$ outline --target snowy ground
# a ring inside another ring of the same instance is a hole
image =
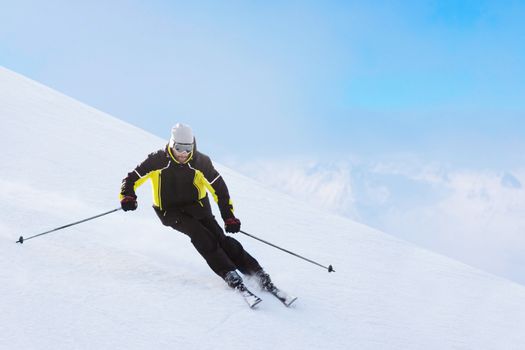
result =
[[[352,221],[308,207],[217,164],[229,185],[236,209],[246,231],[325,264],[332,264],[337,272],[331,273],[241,235],[236,236],[270,273],[277,285],[300,296],[293,308],[286,308],[270,295],[258,292],[264,300],[256,310],[249,309],[242,299],[211,272],[185,236],[161,225],[150,207],[149,187],[144,185],[139,192],[139,210],[132,213],[120,212],[19,244],[14,243],[20,235],[28,236],[118,207],[118,194],[121,178],[149,153],[167,142],[0,67],[0,165],[0,321],[0,349],[387,349],[521,349],[525,343],[525,287],[491,275],[411,245]],[[202,150],[212,156],[214,150]]]

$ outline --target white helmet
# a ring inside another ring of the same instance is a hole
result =
[[[173,148],[176,143],[185,144],[194,144],[194,137],[193,132],[190,126],[181,123],[177,123],[171,130],[171,136],[169,144],[169,147]]]

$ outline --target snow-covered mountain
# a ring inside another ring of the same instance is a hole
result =
[[[246,231],[325,264],[333,264],[336,272],[330,274],[317,267],[242,235],[236,236],[271,274],[276,284],[300,297],[292,308],[286,308],[270,295],[259,292],[264,301],[253,311],[210,270],[185,236],[161,225],[150,207],[151,200],[148,185],[139,190],[139,210],[131,213],[119,212],[19,244],[14,244],[20,235],[28,236],[119,207],[118,194],[121,178],[150,152],[163,146],[166,141],[83,104],[4,68],[0,68],[0,265],[0,349],[486,349],[521,349],[525,344],[525,287],[483,272],[442,256],[429,252],[347,219],[319,211],[294,200],[216,163],[229,186],[239,216]],[[213,157],[214,150],[201,150]]]

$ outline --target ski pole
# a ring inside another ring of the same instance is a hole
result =
[[[122,209],[123,208],[119,208],[88,218],[72,223],[53,229],[24,239],[23,236],[20,236],[19,240],[15,242],[18,243],[22,244],[27,240],[40,236],[53,232],[69,227],[75,225],[106,215],[117,211]]]
[[[304,257],[285,249],[278,246],[262,239],[248,233],[244,231],[240,230],[241,233],[257,240],[276,248],[281,250],[285,252],[314,264],[328,270],[328,272],[335,272],[331,264],[327,267],[320,264],[314,261]]]

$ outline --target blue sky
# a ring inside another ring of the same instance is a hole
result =
[[[525,5],[519,2],[481,1],[398,1],[354,2],[348,1],[255,2],[232,1],[218,2],[134,1],[85,1],[21,1],[3,3],[0,18],[0,53],[3,65],[161,136],[167,137],[171,124],[180,119],[187,120],[198,132],[201,144],[212,146],[218,155],[260,156],[277,151],[295,154],[313,153],[323,155],[327,146],[336,154],[354,151],[370,155],[418,149],[440,159],[448,157],[451,149],[464,148],[465,152],[454,155],[455,161],[480,166],[486,159],[467,149],[473,145],[485,151],[507,154],[493,161],[524,161],[523,157],[508,154],[510,150],[523,144],[523,104],[525,73],[524,25]]]
[[[417,243],[513,279],[525,282],[518,253],[508,253],[511,246],[525,248],[525,240],[517,238],[525,227],[515,209],[524,207],[525,159],[525,3],[521,1],[153,1],[18,1],[0,1],[0,64],[106,112],[167,139],[172,125],[181,120],[193,126],[201,149],[223,163],[268,182],[292,194]],[[474,257],[456,247],[471,245],[482,236],[486,238]],[[497,225],[510,225],[508,239],[500,238]],[[478,226],[489,210],[494,222]],[[517,257],[512,263],[500,263],[506,256]],[[450,237],[451,228],[460,226],[464,229]],[[502,247],[496,253],[488,250],[498,242]],[[307,188],[297,189],[296,183],[304,183]]]

